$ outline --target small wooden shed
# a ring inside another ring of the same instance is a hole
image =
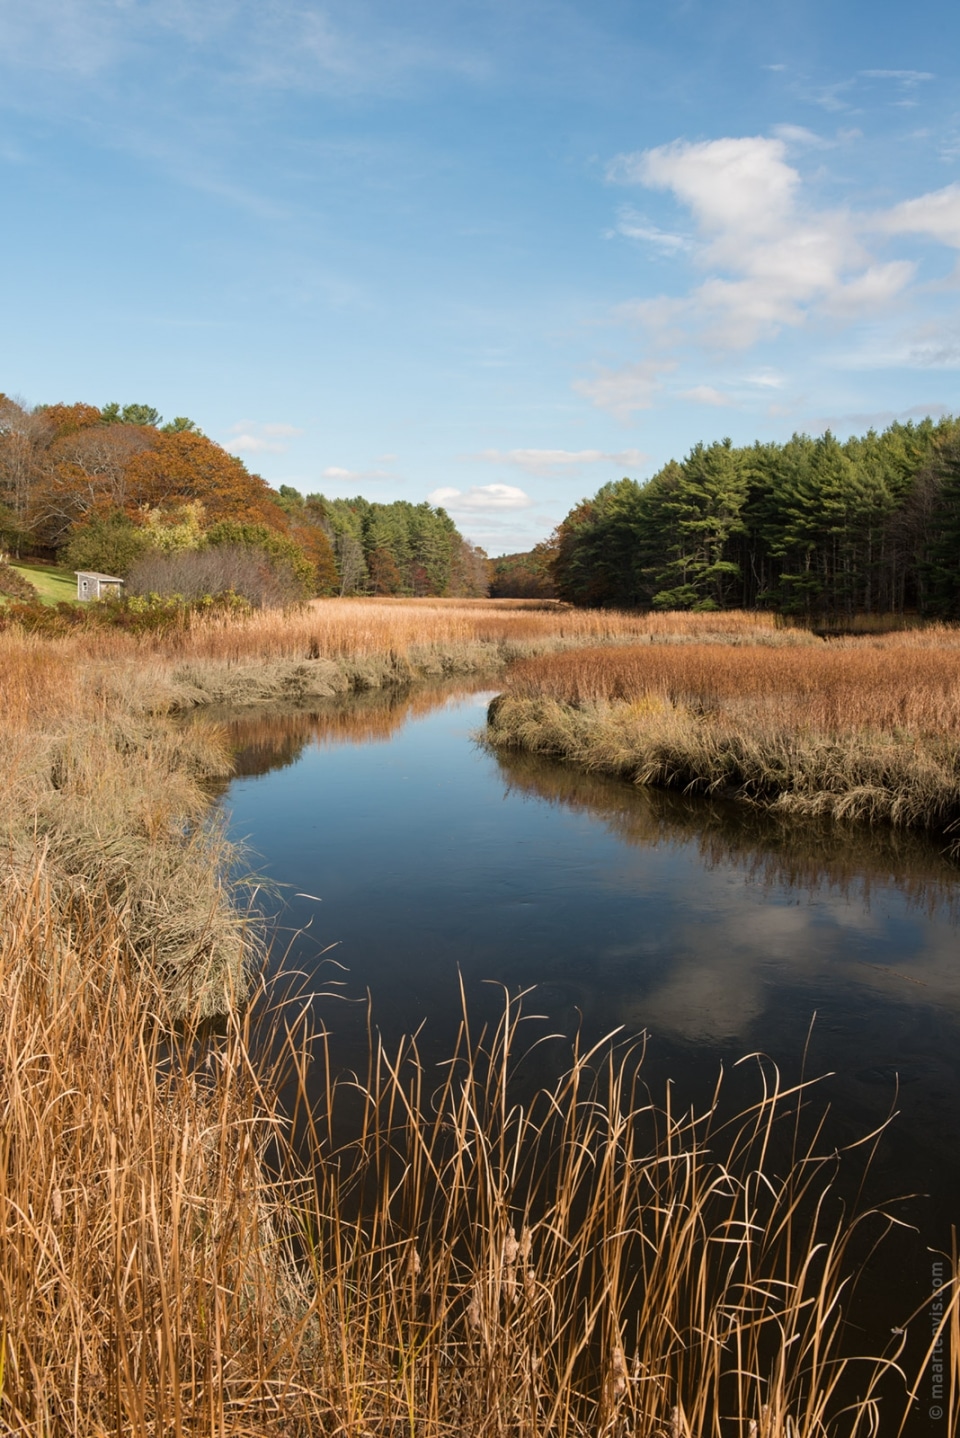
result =
[[[91,571],[77,571],[77,600],[90,600],[111,595],[119,596],[122,592],[124,580],[118,577]]]

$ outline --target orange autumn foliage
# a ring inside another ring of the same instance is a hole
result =
[[[200,501],[210,524],[227,518],[242,523],[260,523],[286,533],[286,518],[265,481],[260,476],[250,473],[242,462],[200,433],[186,431],[172,434],[152,433],[150,447],[133,457],[127,468],[127,507],[134,509],[175,507],[193,501]]]
[[[71,404],[57,403],[44,406],[37,413],[48,423],[52,432],[57,438],[100,423],[101,411],[95,406],[81,402]]]

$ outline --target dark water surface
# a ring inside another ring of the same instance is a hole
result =
[[[670,1078],[679,1100],[706,1105],[720,1066],[762,1049],[795,1081],[814,1014],[806,1071],[827,1075],[817,1102],[830,1105],[829,1134],[839,1147],[867,1132],[894,1107],[900,1112],[881,1143],[869,1198],[926,1195],[892,1208],[918,1230],[871,1281],[883,1323],[904,1318],[930,1288],[930,1248],[948,1249],[960,1177],[960,869],[924,840],[814,823],[786,823],[731,805],[632,788],[528,757],[496,757],[475,744],[490,692],[465,693],[461,686],[347,700],[319,712],[227,717],[239,769],[224,799],[232,835],[249,841],[256,867],[282,887],[275,951],[322,982],[338,978],[356,1006],[318,999],[345,1064],[362,1066],[366,1050],[365,992],[371,993],[373,1020],[391,1041],[427,1020],[423,1045],[428,1058],[446,1056],[459,1018],[459,973],[476,1020],[497,1016],[501,1000],[491,980],[513,992],[537,985],[525,1007],[548,1016],[554,1029],[595,1038],[619,1025],[649,1034],[644,1073],[655,1095]],[[746,1097],[756,1097],[756,1069],[731,1075]],[[559,1045],[546,1045],[536,1061],[546,1069],[561,1062]]]

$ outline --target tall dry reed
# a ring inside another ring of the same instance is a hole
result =
[[[960,647],[926,647],[898,637],[883,644],[828,644],[799,648],[689,644],[685,646],[642,645],[617,648],[590,648],[518,662],[511,671],[508,690],[518,697],[548,697],[576,706],[597,702],[632,703],[654,698],[704,713],[749,714],[752,721],[792,730],[836,734],[854,731],[901,733],[908,742],[911,737],[960,736]]]
[[[495,1031],[472,1037],[466,1021],[449,1063],[427,1070],[412,1041],[391,1054],[373,1042],[366,1076],[337,1078],[293,1010],[233,1012],[219,1031],[176,1025],[127,956],[122,927],[104,906],[77,904],[66,932],[41,871],[4,894],[9,921],[0,944],[0,1063],[4,1074],[0,1164],[0,1427],[28,1438],[343,1434],[542,1438],[608,1435],[791,1438],[896,1433],[908,1399],[895,1364],[900,1338],[885,1357],[851,1350],[846,1326],[855,1258],[890,1226],[881,1212],[847,1216],[832,1196],[838,1159],[820,1124],[797,1113],[810,1088],[785,1086],[769,1066],[758,1067],[757,1101],[733,1121],[721,1121],[716,1094],[698,1115],[655,1106],[641,1086],[635,1052],[573,1051],[568,1071],[549,1089],[528,1094],[513,1081],[513,1052],[523,1045],[519,1010],[510,1004]],[[945,1434],[957,1434],[957,1282],[949,1263],[942,1324],[951,1396]],[[274,1034],[254,1043],[255,1016]],[[311,1061],[326,1082],[309,1081]]]
[[[788,644],[806,641],[803,631],[778,629],[773,616],[735,612],[711,614],[641,614],[594,610],[575,610],[559,604],[511,601],[334,599],[314,601],[300,610],[260,611],[242,619],[232,615],[196,616],[178,631],[136,636],[106,628],[74,633],[54,643],[83,658],[118,659],[132,656],[171,655],[190,660],[284,659],[311,655],[336,658],[405,652],[417,647],[525,643],[559,640],[587,643],[627,636],[654,636],[670,639],[710,636],[765,638]]]

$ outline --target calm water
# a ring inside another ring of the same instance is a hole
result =
[[[931,1248],[949,1248],[960,1170],[960,871],[925,842],[817,825],[786,825],[729,805],[641,791],[529,758],[497,758],[475,744],[491,694],[460,689],[355,699],[316,713],[264,714],[228,719],[239,769],[224,799],[233,836],[247,839],[257,868],[278,883],[276,952],[357,1003],[318,999],[345,1064],[360,1063],[365,1046],[367,990],[376,1024],[392,1039],[426,1021],[424,1048],[438,1059],[446,1053],[459,1016],[458,974],[475,1018],[496,1015],[500,1000],[491,980],[513,992],[536,985],[525,1005],[567,1034],[580,1025],[591,1039],[620,1025],[649,1034],[645,1073],[655,1095],[669,1078],[683,1100],[705,1104],[719,1069],[761,1049],[795,1080],[814,1013],[806,1070],[827,1076],[817,1103],[830,1105],[830,1139],[839,1146],[868,1131],[895,1106],[900,1113],[881,1145],[870,1198],[924,1195],[892,1209],[918,1228],[872,1280],[882,1322],[901,1320],[928,1290]],[[537,1061],[544,1070],[563,1061],[560,1042],[542,1048]],[[755,1097],[756,1073],[742,1066],[730,1080]]]

